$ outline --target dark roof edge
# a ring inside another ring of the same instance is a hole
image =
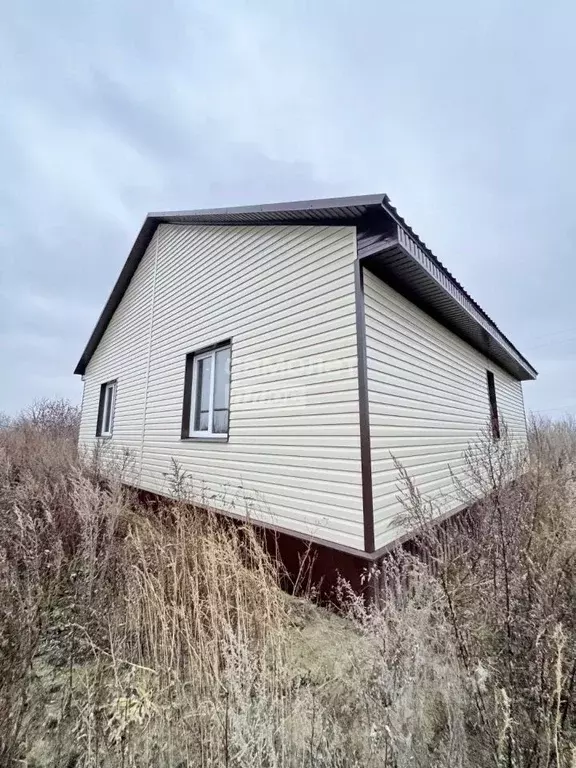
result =
[[[512,354],[534,379],[538,374],[536,370],[528,361],[517,348],[506,336],[476,301],[470,295],[414,231],[391,203],[386,194],[381,204],[384,209],[408,234],[416,244],[458,290],[465,300],[464,307],[467,302],[480,316],[495,334],[496,338],[504,347],[508,346]],[[475,315],[469,310],[470,314]]]
[[[448,282],[478,314],[481,319],[475,318],[482,325],[488,325],[496,340],[511,352],[532,379],[538,374],[535,370],[416,234],[400,215],[385,194],[290,202],[238,207],[149,213],[144,221],[125,263],[102,311],[74,372],[82,376],[97,347],[160,223],[216,224],[221,223],[244,225],[277,224],[321,225],[325,223],[339,223],[343,226],[357,226],[367,212],[384,211],[413,242],[415,248],[421,250]]]
[[[312,211],[319,211],[324,209],[371,206],[379,205],[388,199],[387,195],[382,193],[369,195],[287,202],[245,206],[238,206],[218,208],[149,213],[148,217],[155,217],[163,220],[183,218],[200,217],[207,220],[212,216],[224,217],[228,214],[235,217],[245,214],[299,212]]]
[[[191,218],[199,218],[207,222],[221,220],[229,215],[233,217],[248,215],[255,217],[259,214],[281,214],[300,213],[310,215],[310,220],[302,223],[313,225],[315,221],[311,214],[322,210],[379,206],[385,197],[383,193],[369,195],[287,202],[245,206],[164,212],[152,212],[148,213],[119,276],[110,294],[74,371],[75,375],[83,375],[90,360],[96,349],[150,242],[158,225],[164,222],[170,223]],[[249,223],[245,221],[238,221],[239,225]],[[350,226],[354,226],[354,221],[351,217]],[[317,218],[316,223],[322,224]]]
[[[137,268],[147,248],[153,237],[160,220],[154,215],[149,214],[145,219],[118,278],[107,300],[73,374],[83,375],[89,362],[97,347]]]

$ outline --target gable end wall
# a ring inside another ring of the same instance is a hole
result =
[[[174,465],[186,474],[187,489],[198,502],[341,545],[363,549],[363,531],[354,286],[355,234],[354,227],[256,226],[204,226],[163,224],[159,227],[86,370],[81,442],[89,448],[94,447],[99,389],[104,381],[118,379],[114,434],[105,449],[123,461],[124,450],[130,454],[125,479],[145,490],[171,495]],[[186,354],[226,339],[232,339],[232,349],[229,441],[224,443],[180,439]]]

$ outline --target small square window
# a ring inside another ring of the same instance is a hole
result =
[[[210,349],[189,354],[186,360],[185,388],[182,427],[182,438],[226,438],[228,434],[229,418],[230,374],[231,348],[230,343],[226,342]]]
[[[114,413],[116,397],[116,381],[112,381],[101,384],[96,436],[111,437],[113,432]]]

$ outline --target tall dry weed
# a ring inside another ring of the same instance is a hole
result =
[[[411,551],[399,551],[369,577],[382,600],[370,606],[341,583],[341,617],[295,601],[280,590],[281,573],[251,526],[228,525],[219,518],[177,500],[146,510],[123,487],[124,458],[113,472],[110,457],[79,455],[75,440],[77,415],[64,404],[44,403],[0,429],[0,765],[73,766],[197,766],[201,768],[328,768],[489,767],[547,768],[574,765],[575,741],[576,627],[574,485],[576,426],[571,423],[533,422],[530,431],[530,456],[516,454],[508,435],[496,445],[487,438],[468,453],[468,476],[461,493],[483,496],[466,517],[442,526],[429,525],[436,511],[404,474],[406,515],[419,536]]]
[[[482,440],[467,452],[466,482],[461,487],[468,503],[479,497],[466,515],[449,525],[431,525],[435,505],[420,496],[407,474],[403,473],[407,517],[419,529],[417,548],[431,566],[431,574],[441,586],[446,618],[450,624],[459,659],[472,692],[474,727],[474,748],[488,760],[491,754],[497,765],[516,766],[569,765],[576,737],[573,704],[576,669],[576,532],[574,469],[576,460],[576,435],[572,421],[558,423],[540,421],[531,423],[529,451],[518,451],[506,430],[502,440],[494,443],[487,432]]]

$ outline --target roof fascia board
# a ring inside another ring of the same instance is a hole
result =
[[[206,209],[191,211],[150,213],[146,218],[74,372],[79,375],[83,374],[130,282],[159,224],[164,223],[209,225],[213,224],[246,226],[246,221],[235,222],[235,216],[252,215],[256,217],[250,225],[353,226],[365,231],[372,229],[371,223],[378,211],[383,212],[396,226],[398,239],[403,249],[424,268],[443,289],[449,293],[490,336],[527,374],[529,378],[535,378],[537,373],[441,263],[411,229],[393,207],[385,194],[362,196],[227,208]],[[326,217],[321,214],[307,218],[305,213],[327,211]],[[385,246],[385,241],[373,246],[372,253]],[[268,217],[259,222],[257,217],[260,212]],[[269,216],[275,213],[280,214],[277,221]],[[283,220],[281,214],[295,214]],[[380,233],[384,240],[392,233]],[[342,209],[350,209],[348,219]],[[218,220],[218,217],[231,217],[226,221]],[[334,210],[334,216],[328,215],[330,210]],[[302,213],[301,219],[296,215]]]
[[[438,265],[403,227],[399,224],[398,231],[398,241],[401,247],[424,268],[429,275],[455,300],[460,304],[473,319],[479,325],[489,334],[498,345],[502,347],[531,378],[536,378],[537,372],[523,357],[490,320],[481,312],[477,309],[473,301],[469,299],[465,292]]]
[[[373,206],[381,205],[386,196],[382,194],[372,195],[289,202],[277,204],[268,204],[248,206],[230,207],[150,213],[149,216],[160,219],[168,219],[200,216],[207,218],[211,216],[240,215],[248,213],[293,212],[334,208]]]

